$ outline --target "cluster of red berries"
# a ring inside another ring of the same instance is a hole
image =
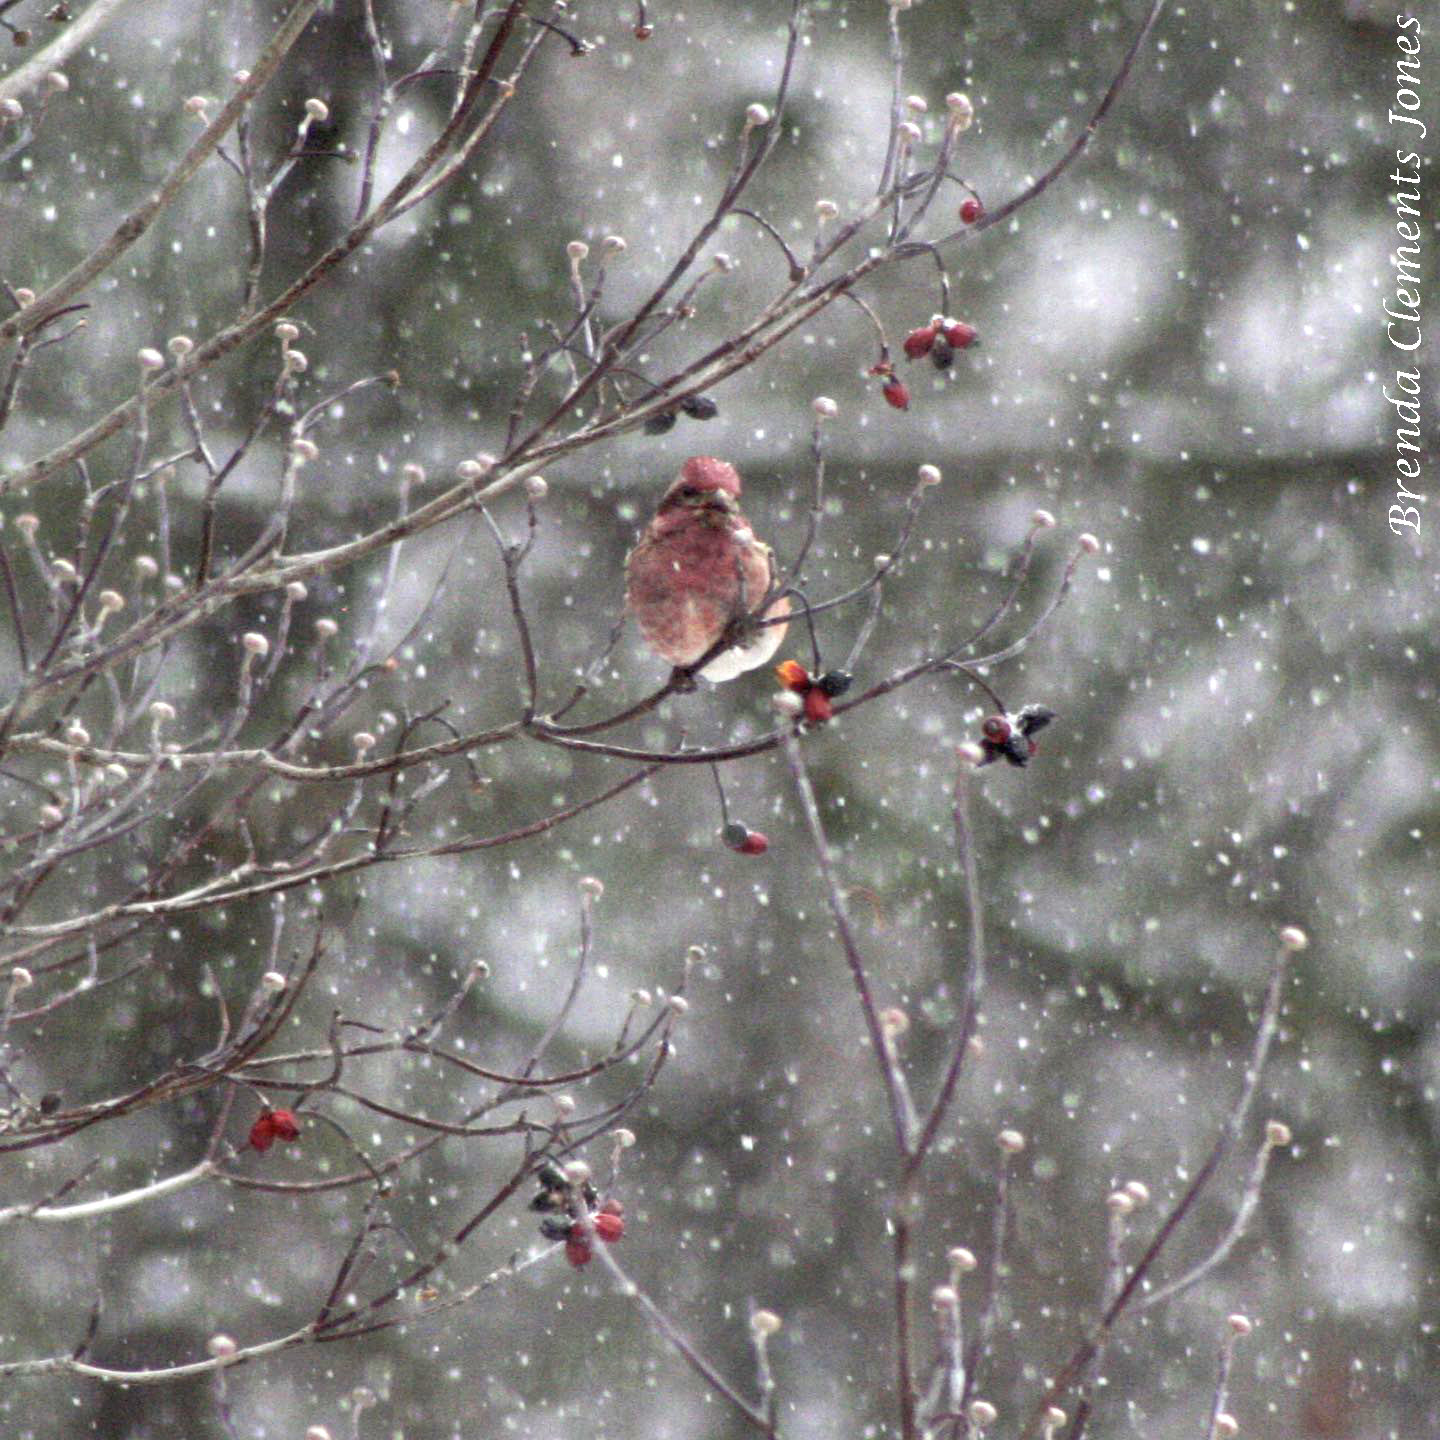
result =
[[[567,1261],[575,1268],[584,1267],[593,1257],[593,1244],[596,1237],[608,1244],[617,1242],[624,1234],[623,1205],[612,1197],[602,1202],[588,1176],[582,1175],[573,1180],[554,1161],[546,1159],[536,1173],[540,1188],[532,1199],[530,1208],[544,1213],[540,1223],[541,1234],[547,1239],[564,1242]]]
[[[1038,745],[1032,736],[1056,718],[1055,713],[1043,705],[1027,705],[1014,715],[998,714],[987,717],[981,725],[982,734],[980,745],[985,754],[981,764],[990,764],[1002,758],[1014,766],[1025,767],[1038,750]]]
[[[928,324],[911,331],[904,339],[903,348],[906,355],[912,361],[928,356],[937,369],[949,368],[956,351],[963,350],[975,343],[978,337],[977,329],[966,322],[935,314]]]
[[[832,700],[845,693],[853,682],[853,677],[845,671],[832,670],[814,677],[798,662],[792,659],[783,662],[774,669],[783,688],[802,696],[804,721],[815,727],[830,719],[833,713]]]
[[[278,1140],[282,1142],[292,1142],[298,1139],[300,1133],[297,1118],[293,1111],[281,1108],[264,1110],[252,1124],[248,1139],[249,1145],[258,1152],[264,1153]]]

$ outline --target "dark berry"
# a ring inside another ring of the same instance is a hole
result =
[[[653,415],[644,422],[644,433],[652,435],[658,435],[666,433],[676,425],[677,415],[675,411],[665,411]]]
[[[719,412],[718,404],[708,396],[690,395],[681,400],[680,408],[689,418],[700,421],[707,421],[716,417]]]

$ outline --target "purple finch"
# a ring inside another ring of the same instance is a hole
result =
[[[627,604],[651,650],[673,666],[690,667],[723,638],[731,638],[731,645],[711,658],[698,673],[712,681],[725,681],[767,662],[780,646],[787,624],[749,625],[774,580],[774,560],[770,548],[757,540],[739,506],[741,479],[732,464],[712,457],[694,457],[684,462],[678,479],[666,491],[651,522],[626,560]],[[780,596],[765,609],[765,619],[790,614],[789,598]]]

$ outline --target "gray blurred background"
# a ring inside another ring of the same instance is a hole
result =
[[[1184,1187],[1237,1091],[1277,928],[1309,931],[1256,1115],[1293,1126],[1245,1240],[1204,1284],[1116,1336],[1090,1435],[1204,1436],[1223,1316],[1255,1318],[1236,1360],[1231,1407],[1248,1436],[1417,1440],[1440,1431],[1436,928],[1436,500],[1417,544],[1386,529],[1394,479],[1382,297],[1391,293],[1393,14],[1359,0],[1284,6],[1200,0],[1164,17],[1087,157],[1037,202],[954,254],[955,310],[983,334],[947,375],[911,366],[907,415],[880,403],[865,317],[845,305],[717,391],[719,419],[616,440],[555,465],[525,588],[553,702],[619,616],[622,556],[682,458],[712,452],[740,467],[757,532],[791,554],[803,529],[811,397],[836,398],[815,594],[851,585],[895,539],[917,463],[944,470],[860,669],[863,683],[928,653],[984,616],[1036,505],[1058,516],[1011,632],[1035,616],[1081,530],[1104,542],[1037,643],[991,678],[1011,705],[1042,700],[1061,715],[1030,769],[987,769],[974,807],[992,953],[984,1059],[969,1072],[928,1187],[917,1312],[928,1358],[926,1297],[954,1244],[989,1255],[996,1129],[1028,1135],[987,1395],[1013,1430],[1095,1310],[1110,1188],[1139,1178],[1162,1205]],[[312,1004],[399,1026],[431,1012],[477,956],[493,969],[452,1030],[489,1063],[513,1062],[553,1010],[576,952],[579,876],[600,877],[596,977],[564,1039],[566,1064],[607,1046],[634,986],[673,986],[687,946],[704,945],[678,1053],[639,1113],[621,1187],[631,1222],[620,1258],[742,1389],[753,1383],[744,1316],[752,1301],[784,1315],[773,1350],[786,1435],[895,1434],[885,1205],[891,1162],[882,1098],[783,763],[772,755],[728,770],[732,809],[772,840],[761,859],[724,851],[709,778],[678,769],[539,843],[363,875],[331,903],[344,942]],[[307,479],[289,548],[321,548],[384,519],[407,460],[438,474],[500,443],[525,332],[567,312],[566,241],[625,235],[609,315],[653,286],[724,180],[746,103],[770,99],[788,6],[704,0],[652,6],[653,39],[634,42],[632,6],[573,4],[569,23],[599,46],[583,60],[551,45],[471,175],[378,236],[356,267],[300,305],[313,394],[395,366],[405,385],[348,402]],[[554,1262],[431,1325],[284,1355],[228,1377],[237,1435],[294,1438],[321,1421],[340,1435],[355,1386],[376,1392],[364,1437],[738,1436],[743,1432],[599,1274]],[[253,1342],[312,1314],[364,1200],[356,1190],[295,1202],[216,1186],[93,1225],[0,1233],[0,1359],[69,1350],[98,1287],[106,1303],[93,1357],[118,1368],[194,1359],[217,1328]],[[948,827],[954,744],[976,733],[983,698],[956,678],[922,682],[815,735],[806,746],[881,1001],[908,1009],[913,1083],[928,1096],[953,1015],[965,914]],[[275,6],[132,6],[65,67],[72,85],[27,145],[0,138],[5,278],[38,288],[87,251],[165,172],[195,129],[184,97],[224,94],[268,32]],[[1138,4],[927,4],[906,15],[908,92],[969,91],[979,115],[955,163],[993,208],[1054,160],[1092,110],[1142,16]],[[158,230],[92,290],[88,334],[45,355],[0,448],[7,468],[46,450],[125,393],[137,346],[209,331],[232,315],[245,260],[238,185],[213,161]],[[848,210],[871,193],[884,145],[890,79],[882,3],[816,4],[785,135],[751,200],[799,246],[822,196]],[[80,1099],[120,1087],[210,1035],[197,954],[244,994],[263,965],[270,911],[259,905],[169,931],[154,975],[32,1035],[26,1061]],[[452,525],[410,544],[383,625],[410,625],[458,539],[451,583],[393,679],[357,717],[448,700],[462,729],[516,713],[517,667],[493,545]],[[137,1390],[29,1379],[0,1391],[6,1436],[222,1436],[209,1381]],[[308,95],[331,106],[315,144],[361,146],[374,82],[355,3],[317,19],[266,96],[258,144],[283,147]],[[422,839],[503,829],[620,777],[620,764],[515,745],[479,755],[483,792],[456,785],[430,803]],[[115,1190],[194,1163],[210,1111],[149,1111],[83,1149],[7,1158],[1,1200],[39,1197],[94,1152]],[[400,1186],[395,1263],[451,1232],[517,1154],[448,1143]],[[266,294],[336,235],[354,208],[354,167],[317,161],[278,198]],[[784,280],[774,243],[736,222],[718,240],[740,265],[657,353],[656,368],[698,355]],[[683,698],[625,735],[634,743],[714,742],[764,728],[771,685],[763,673]],[[268,597],[186,642],[165,691],[185,716],[210,704],[240,629],[274,626]],[[200,390],[215,437],[236,441],[270,385],[272,354],[258,345],[216,368]],[[539,1241],[519,1200],[456,1257],[444,1283],[465,1284]],[[222,521],[243,544],[272,505],[279,465],[272,436],[228,488]],[[865,287],[895,342],[936,308],[928,260]],[[375,1094],[436,1115],[464,1107],[451,1079],[416,1063],[369,1076]],[[1238,1156],[1180,1235],[1167,1274],[1203,1254],[1228,1223],[1243,1184]],[[449,7],[381,2],[375,8],[400,66],[425,54]],[[378,563],[313,586],[308,612],[364,629]],[[437,121],[440,86],[403,94],[381,172],[392,179]],[[589,717],[655,686],[664,670],[628,633]],[[76,502],[67,479],[5,506],[59,527]],[[264,1162],[285,1179],[317,1174],[324,1136]],[[830,613],[819,628],[829,661],[840,663],[861,616]],[[404,1128],[336,1110],[383,1150]],[[198,477],[180,474],[176,524],[192,526]],[[1426,230],[1426,315],[1436,320],[1435,227]],[[1427,428],[1436,429],[1434,357],[1424,352]],[[305,794],[280,798],[277,828],[304,814]]]

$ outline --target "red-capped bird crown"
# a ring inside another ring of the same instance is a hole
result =
[[[727,462],[714,457],[698,456],[687,459],[682,466],[677,484],[693,486],[705,491],[724,491],[737,499],[741,492],[741,480],[734,466]]]

